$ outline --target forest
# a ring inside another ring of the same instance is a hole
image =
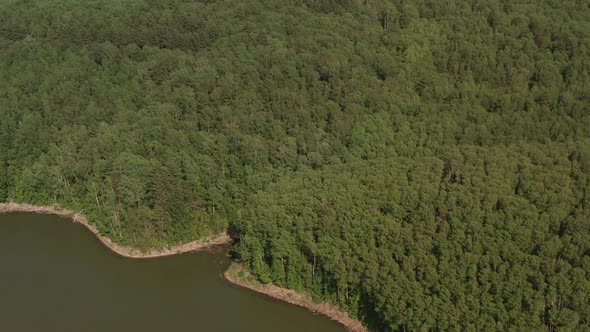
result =
[[[0,0],[0,200],[49,205],[54,203],[84,213],[106,235],[119,243],[141,248],[162,247],[193,240],[229,228],[236,240],[230,252],[263,282],[308,292],[316,299],[335,303],[375,331],[590,331],[590,2],[582,0],[239,0]]]

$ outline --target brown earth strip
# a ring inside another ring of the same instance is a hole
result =
[[[351,332],[368,332],[369,330],[359,321],[349,316],[349,314],[343,311],[337,306],[327,303],[315,303],[310,294],[300,293],[294,290],[279,287],[271,283],[265,284],[258,282],[256,278],[239,263],[233,263],[224,274],[225,278],[230,282],[239,286],[250,289],[256,292],[261,293],[276,299],[303,307],[309,310],[326,316],[331,319],[336,321],[343,325]]]
[[[183,244],[160,250],[152,249],[144,252],[138,249],[121,245],[116,243],[109,238],[101,234],[95,226],[89,223],[85,215],[80,212],[71,211],[57,206],[37,206],[29,204],[22,204],[11,202],[6,203],[0,203],[0,213],[10,213],[23,212],[56,215],[73,219],[74,223],[79,223],[83,225],[89,230],[106,246],[114,252],[122,256],[132,258],[152,258],[172,255],[202,250],[207,249],[213,246],[229,243],[231,240],[230,236],[225,232]]]
[[[62,208],[56,205],[52,206],[39,206],[28,204],[9,202],[0,204],[0,214],[23,212],[31,213],[55,215],[70,218],[76,223],[82,224],[89,230],[108,248],[119,255],[130,258],[152,258],[166,256],[202,250],[215,246],[230,243],[232,238],[225,232],[198,240],[160,250],[153,249],[145,252],[135,248],[120,245],[100,233],[94,225],[90,224],[84,214]],[[321,314],[344,325],[351,332],[365,332],[369,331],[361,322],[351,317],[337,306],[326,303],[315,303],[310,295],[279,287],[271,283],[267,284],[262,284],[239,263],[233,263],[223,275],[228,281],[239,286],[244,287],[271,297],[280,300],[306,308],[311,311]]]

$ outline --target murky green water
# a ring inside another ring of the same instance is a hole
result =
[[[97,331],[141,331],[282,331],[345,331],[342,327],[329,319],[310,313],[304,309],[273,300],[227,283],[221,275],[229,263],[223,252],[190,254],[145,260],[126,259],[113,254],[82,226],[54,216],[24,214],[0,215],[0,331],[88,332]]]

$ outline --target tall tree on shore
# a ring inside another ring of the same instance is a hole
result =
[[[589,328],[590,214],[590,85],[590,9],[584,1],[516,0],[480,1],[369,0],[281,1],[95,0],[0,1],[0,199],[39,204],[55,204],[83,211],[101,232],[124,244],[146,248],[190,241],[230,227],[237,239],[232,251],[259,280],[309,292],[317,299],[333,302],[377,330],[583,330]]]

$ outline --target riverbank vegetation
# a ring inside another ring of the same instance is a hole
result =
[[[146,248],[139,249],[135,247],[122,246],[100,232],[94,224],[90,222],[83,213],[63,209],[56,205],[50,206],[42,206],[20,203],[9,202],[7,203],[0,203],[0,214],[27,213],[54,215],[66,218],[71,218],[74,223],[78,223],[84,226],[92,233],[109,249],[113,252],[121,256],[129,258],[140,259],[155,258],[205,250],[209,250],[215,247],[227,245],[232,242],[231,236],[225,232],[212,236],[204,237],[194,241],[173,246],[169,246],[162,248]]]
[[[346,327],[347,331],[352,332],[368,332],[367,328],[359,321],[350,317],[349,314],[343,311],[338,307],[330,303],[322,302],[319,298],[290,289],[279,287],[271,283],[262,283],[239,263],[233,262],[223,274],[226,280],[236,285],[247,288],[254,291],[279,300],[305,308],[315,313],[324,315]]]
[[[585,1],[476,0],[269,1],[107,0],[0,1],[0,199],[46,205],[55,203],[88,216],[101,233],[124,245],[146,248],[184,243],[231,228],[237,239],[232,252],[261,281],[308,292],[345,309],[370,327],[386,330],[496,330],[500,329],[577,330],[590,328],[590,62],[590,9]]]

